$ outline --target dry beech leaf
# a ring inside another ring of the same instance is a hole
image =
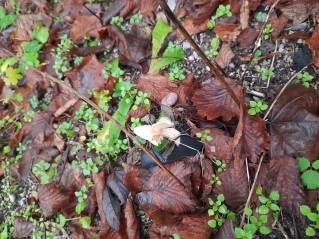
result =
[[[40,185],[38,189],[38,193],[40,206],[46,217],[50,217],[52,216],[63,208],[64,208],[66,204],[67,204],[69,199],[69,195],[65,192],[63,191],[62,187],[55,183],[51,183],[44,185]]]
[[[71,80],[70,82],[73,88],[86,97],[90,97],[88,91],[97,90],[95,91],[105,90],[109,90],[110,94],[112,94],[115,82],[111,76],[108,80],[105,78],[102,72],[105,68],[103,63],[98,60],[94,54],[89,56],[85,57],[81,64],[77,68],[77,69],[71,72],[67,72],[65,75]]]
[[[132,123],[131,122],[131,118],[142,118],[148,114],[148,110],[145,106],[143,103],[141,106],[140,104],[137,110],[135,110],[131,108],[131,109],[127,115],[126,116],[126,122]]]
[[[127,200],[125,204],[123,212],[124,212],[124,217],[122,217],[122,219],[121,226],[119,233],[122,237],[123,238],[135,239],[139,239],[141,238],[140,233],[140,229],[139,225],[138,220],[135,214],[134,207],[132,200]],[[123,226],[124,224],[124,228]]]
[[[137,82],[137,86],[140,91],[146,92],[151,94],[150,98],[160,104],[163,98],[170,93],[177,93],[178,97],[178,104],[182,106],[186,106],[186,98],[189,94],[194,77],[194,74],[187,75],[185,80],[181,82],[173,81],[169,80],[168,77],[157,74],[147,74],[141,76]]]
[[[82,38],[86,36],[93,37],[97,37],[99,36],[98,32],[102,27],[102,25],[100,21],[96,16],[92,15],[88,16],[78,16],[74,22],[71,29],[70,33],[70,37],[73,41],[77,41],[82,39]]]
[[[147,61],[151,54],[151,38],[149,33],[145,31],[144,32],[140,29],[138,27],[134,26],[130,32],[123,32],[118,26],[112,25],[107,28],[107,30],[110,36],[114,39],[119,50],[119,60],[121,64],[126,65],[142,70],[143,68],[141,64]]]
[[[223,42],[225,42],[236,41],[237,37],[240,33],[239,29],[238,31],[239,24],[219,24],[217,23],[213,30],[220,38]]]
[[[71,236],[72,239],[90,239],[99,238],[101,239],[101,237],[98,237],[98,235],[97,230],[92,227],[93,228],[83,228],[80,224],[73,222],[71,222],[70,225],[70,229],[72,233]]]
[[[106,185],[106,180],[105,175],[103,171],[96,173],[93,174],[93,179],[95,187],[95,191],[97,202],[98,208],[98,212],[102,223],[106,223],[106,219],[105,215],[103,211],[103,192]]]
[[[288,18],[283,15],[283,14],[278,17],[276,16],[278,15],[274,14],[269,18],[269,21],[271,24],[273,31],[271,34],[271,36],[275,39],[279,36],[281,32],[285,27],[288,23]]]
[[[141,168],[135,165],[127,165],[124,169],[123,181],[125,185],[132,194],[134,195],[137,193],[142,191],[143,189],[143,183],[139,176],[141,169]]]
[[[280,196],[280,204],[283,209],[290,211],[294,215],[301,216],[299,210],[300,206],[306,204],[304,189],[300,179],[300,173],[298,168],[298,164],[297,160],[288,156],[283,156],[279,158],[273,158],[270,162],[268,173],[265,181],[260,184],[265,185],[268,193],[272,191],[278,191]]]
[[[117,198],[112,195],[109,188],[107,187],[106,186],[103,192],[103,212],[107,222],[112,229],[117,232],[119,231],[121,216],[121,207],[120,202]]]
[[[234,117],[239,116],[239,108],[236,103],[232,98],[224,87],[217,79],[213,78],[209,78],[201,83],[200,89],[195,89],[191,98],[191,102],[192,101],[197,111],[199,116],[203,117],[207,117],[208,120],[217,119],[215,118],[222,117],[226,121],[230,120]],[[243,99],[242,87],[236,83],[236,81],[230,78],[225,78],[226,82],[228,83],[239,99]]]
[[[249,115],[246,111],[245,106],[241,111],[240,119],[234,136],[234,156],[244,160],[248,156],[249,161],[255,164],[259,163],[259,155],[264,152],[269,148],[270,142],[270,137],[266,129],[266,124],[264,120],[258,115]]]
[[[124,172],[123,169],[116,168],[108,177],[107,180],[107,185],[114,193],[118,198],[120,201],[122,206],[125,203],[127,198],[129,194],[129,192],[125,185],[123,183],[123,176]]]
[[[241,29],[245,29],[245,28],[249,27],[249,15],[250,11],[249,6],[249,1],[247,0],[242,0],[244,1],[239,1],[237,2],[241,2],[240,15],[240,21]]]
[[[242,30],[240,34],[239,34],[237,38],[237,42],[239,43],[240,47],[245,48],[251,46],[257,37],[259,33],[255,28],[247,28],[243,30]]]
[[[190,198],[190,196],[174,179],[167,174],[164,170],[160,169],[149,179],[148,185],[148,189],[150,189],[137,194],[139,201],[146,202],[154,204],[164,210],[175,214],[188,212],[193,211],[197,202]],[[187,188],[191,189],[191,183],[190,179],[192,172],[192,166],[182,161],[178,161],[167,166],[168,170],[170,170]]]
[[[215,60],[219,66],[223,69],[224,69],[228,66],[231,61],[235,56],[235,55],[232,50],[229,44],[227,43],[223,43],[218,55],[215,59]]]
[[[158,238],[158,239],[171,237],[172,234],[176,233],[182,238],[208,239],[211,234],[211,230],[207,223],[208,219],[208,213],[204,213],[202,214],[192,214],[183,216],[175,217],[171,222],[171,223],[163,226],[159,226],[154,223],[149,231],[149,236],[153,239]]]
[[[218,6],[220,2],[220,0],[204,0],[196,1],[186,0],[184,1],[176,4],[179,9],[181,5],[182,6],[185,6],[184,7],[187,12],[189,17],[193,19],[194,24],[199,24],[205,21],[211,16]]]
[[[271,157],[278,157],[288,155],[294,157],[306,156],[312,159],[317,159],[319,156],[319,95],[317,91],[311,88],[307,88],[301,85],[292,85],[284,91],[274,106],[270,120],[271,148]]]
[[[13,235],[11,235],[15,238],[22,238],[27,237],[31,235],[34,229],[34,226],[32,222],[31,221],[27,221],[24,217],[20,216],[15,216],[14,219],[14,228]]]
[[[231,206],[235,208],[239,207],[245,203],[248,197],[249,192],[249,188],[246,170],[245,161],[236,157],[231,163],[227,164],[226,170],[218,174],[218,176],[223,184],[219,185],[213,185],[213,192],[215,195],[222,194],[225,196],[226,203]]]
[[[182,24],[185,29],[189,34],[190,35],[194,35],[204,31],[207,29],[208,20],[209,20],[208,18],[204,21],[201,23],[197,25],[195,25],[192,18],[186,18],[182,23]],[[183,40],[184,40],[185,37],[184,36],[180,31],[177,31],[177,35],[178,39]]]
[[[310,48],[312,52],[312,56],[314,65],[318,67],[319,67],[319,24],[315,29],[313,33],[312,34],[311,38],[309,38],[306,42],[306,43]]]
[[[124,8],[121,10],[120,15],[120,16],[124,17],[130,14],[132,15],[139,12],[144,16],[150,18],[150,19],[154,24],[155,22],[156,9],[157,9],[159,4],[157,0],[127,0],[127,3],[126,3]]]
[[[233,221],[229,218],[227,218],[225,222],[223,224],[219,229],[215,237],[213,238],[218,239],[236,239],[236,237],[234,231],[234,226]]]

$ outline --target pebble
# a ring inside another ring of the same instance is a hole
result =
[[[9,195],[9,199],[12,203],[15,202],[16,198],[15,195],[11,194]]]
[[[171,107],[172,105],[173,107],[174,103],[175,105],[178,99],[178,95],[174,92],[172,92],[168,94],[162,99],[161,104]]]
[[[194,59],[198,59],[199,56],[198,55],[196,51],[193,51],[193,55]]]
[[[194,56],[190,56],[187,58],[191,61],[194,61]]]
[[[185,50],[191,47],[190,43],[188,41],[184,41],[182,44],[182,48]]]

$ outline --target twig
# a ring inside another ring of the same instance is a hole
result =
[[[273,68],[274,63],[275,59],[275,56],[277,55],[274,54],[272,60],[270,68],[271,71]],[[267,87],[265,88],[268,88],[270,83],[270,79],[271,77],[269,74],[267,81]],[[275,51],[273,52],[276,53],[277,52],[278,42],[276,39],[275,44]]]
[[[275,7],[276,7],[280,0],[276,0],[276,1],[271,7],[267,14],[266,19],[261,28],[258,36],[256,41],[254,49],[252,53],[248,64],[250,64],[253,59],[255,54],[257,50],[261,44],[261,40],[263,35],[263,32],[265,28],[268,21],[270,15],[273,11]]]
[[[309,66],[307,65],[298,72],[294,74],[291,78],[284,86],[276,97],[275,99],[270,106],[267,111],[266,114],[265,114],[263,119],[266,120],[270,112],[273,108],[276,103],[283,92],[288,86],[296,77],[299,73],[300,73]]]
[[[14,57],[20,62],[24,64],[39,74],[43,77],[47,78],[52,81],[58,84],[87,103],[97,110],[100,114],[104,116],[118,127],[135,143],[162,169],[168,174],[188,193],[190,197],[196,200],[196,198],[192,192],[171,172],[142,144],[137,140],[137,138],[122,125],[117,121],[109,114],[92,101],[71,87],[61,80],[54,77],[46,73],[41,71],[22,60],[10,51],[6,49],[3,47],[1,47],[6,53]]]
[[[261,165],[265,156],[265,154],[264,152],[262,156],[261,156],[259,164],[257,170],[254,180],[253,184],[250,190],[249,195],[246,202],[245,207],[244,207],[242,216],[240,226],[239,226],[240,228],[243,227],[244,223],[245,216],[245,212],[248,207],[250,203],[251,198],[255,189],[256,184],[258,176],[260,171]]]
[[[161,7],[164,11],[168,17],[176,26],[181,32],[185,38],[192,46],[205,63],[207,64],[211,71],[215,74],[217,79],[218,79],[225,88],[237,105],[240,106],[241,102],[241,101],[237,96],[229,85],[226,81],[223,75],[225,75],[219,65],[214,61],[210,61],[201,49],[192,38],[182,25],[178,20],[175,15],[168,6],[165,0],[159,0],[159,3]]]

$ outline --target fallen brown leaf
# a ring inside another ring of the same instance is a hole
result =
[[[193,18],[193,22],[197,25],[205,21],[211,16],[218,6],[220,2],[220,0],[202,0],[198,1],[188,0],[182,0],[176,4],[178,8],[184,7],[189,16],[189,17]]]
[[[208,27],[207,28],[208,21],[208,17],[206,20],[199,24],[195,25],[192,18],[186,18],[182,23],[182,24],[185,29],[189,34],[190,35],[194,35],[206,30]],[[185,38],[183,34],[182,34],[178,29],[177,34],[178,39],[183,40]]]
[[[14,230],[12,236],[15,238],[22,238],[27,237],[31,235],[34,229],[34,226],[32,222],[25,219],[24,217],[20,216],[15,216],[14,219]]]
[[[120,201],[122,206],[125,203],[129,194],[129,192],[125,185],[123,183],[123,176],[124,172],[123,169],[116,168],[108,177],[107,180],[107,185],[113,192],[118,198]]]
[[[78,16],[74,22],[71,29],[70,33],[70,37],[73,41],[77,41],[82,39],[84,36],[97,37],[99,36],[98,32],[102,27],[100,20],[96,17],[96,16],[93,15],[89,16]]]
[[[269,21],[271,24],[273,31],[271,34],[271,36],[275,39],[277,38],[288,23],[288,18],[283,14],[278,17],[277,16],[276,14],[272,14],[269,19]]]
[[[135,214],[134,207],[132,200],[130,200],[128,199],[125,204],[123,212],[124,212],[124,217],[121,218],[124,219],[121,223],[121,227],[119,233],[122,237],[122,238],[137,239],[141,239],[140,230],[139,224],[137,218]],[[124,225],[124,227],[122,227],[123,223]]]
[[[215,237],[215,239],[236,239],[236,237],[234,231],[234,226],[233,221],[229,218],[227,218],[225,222],[223,224],[219,229]]]
[[[223,43],[218,55],[215,59],[215,60],[219,66],[223,69],[224,69],[228,66],[231,61],[235,56],[235,55],[232,50],[229,44],[227,43]]]
[[[313,33],[312,34],[311,38],[309,38],[306,42],[306,43],[310,48],[312,52],[313,63],[318,67],[319,67],[319,24],[315,29]]]
[[[239,24],[221,24],[217,23],[213,30],[219,37],[223,42],[225,42],[236,41],[237,37],[240,33],[239,29],[238,31]]]
[[[237,39],[238,44],[239,42],[240,47],[244,47],[243,48],[251,46],[257,37],[259,33],[255,28],[247,28],[243,30],[242,30],[238,36]]]
[[[191,100],[194,105],[195,106],[199,116],[203,117],[207,117],[208,120],[215,119],[221,116],[225,121],[229,121],[233,117],[239,116],[239,108],[235,102],[221,83],[217,79],[213,78],[209,78],[201,83],[200,89],[195,89],[191,98]],[[227,82],[233,90],[239,99],[243,99],[242,87],[236,83],[236,81],[230,78],[225,78]]]

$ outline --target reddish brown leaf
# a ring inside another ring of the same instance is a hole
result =
[[[248,47],[252,45],[254,41],[257,37],[259,33],[258,32],[255,28],[247,28],[243,30],[242,30],[240,34],[239,34],[237,38],[237,42],[239,43],[240,47]]]
[[[121,217],[125,220],[122,220],[121,225],[121,227],[119,233],[122,237],[122,238],[135,239],[140,239],[140,230],[137,218],[135,214],[135,213],[132,200],[127,200],[124,207],[124,217]]]
[[[92,228],[83,228],[80,224],[72,222],[71,221],[70,228],[70,229],[72,233],[71,238],[74,239],[93,239],[98,238],[98,234],[96,229]]]
[[[319,67],[319,24],[315,29],[313,33],[312,34],[311,38],[309,38],[306,42],[306,43],[310,48],[312,52],[313,63],[318,67]]]
[[[78,16],[74,22],[71,29],[70,33],[70,37],[73,41],[77,41],[82,39],[84,36],[97,37],[99,36],[98,32],[102,27],[100,20],[96,17],[96,16],[93,15],[89,16]]]
[[[246,170],[245,161],[238,158],[235,158],[231,163],[226,165],[226,170],[218,174],[218,176],[222,183],[220,186],[215,184],[213,188],[213,192],[215,195],[222,194],[225,196],[226,203],[235,208],[236,208],[242,205],[246,202],[249,192],[249,188]]]
[[[137,110],[135,110],[131,109],[127,115],[126,118],[126,122],[131,123],[131,118],[142,118],[148,114],[148,110],[143,103],[141,106],[140,104]]]
[[[234,232],[234,228],[233,221],[229,218],[223,223],[222,227],[219,228],[218,232],[214,238],[217,239],[236,239],[235,233]]]
[[[119,0],[112,2],[106,10],[107,11],[104,11],[101,18],[103,23],[103,25],[105,25],[111,21],[112,17],[114,17],[119,14],[122,9],[127,5],[128,0]],[[126,16],[125,14],[124,16]]]
[[[39,86],[40,86],[45,89],[46,89],[50,86],[50,82],[49,79],[45,78],[34,70],[33,69],[29,69],[25,72],[27,83],[27,85],[31,88],[35,88]]]
[[[201,83],[201,87],[195,90],[191,99],[198,113],[202,117],[207,117],[208,120],[215,119],[221,116],[225,121],[229,121],[232,117],[239,116],[239,108],[235,102],[221,83],[217,79],[213,78],[209,78]],[[239,99],[242,99],[243,95],[242,91],[242,87],[236,83],[236,81],[230,78],[225,78],[227,82],[233,90]]]
[[[124,32],[118,27],[114,25],[107,28],[109,35],[114,39],[119,50],[119,59],[121,64],[126,65],[142,70],[142,63],[147,61],[148,57],[151,57],[150,33],[146,33],[146,31],[142,31],[136,27],[132,27],[132,30],[129,32]]]
[[[272,24],[273,32],[272,31],[271,36],[275,39],[279,36],[281,32],[288,23],[288,18],[286,18],[283,14],[278,17],[276,16],[278,15],[274,14],[269,18],[269,22]]]
[[[272,111],[272,115],[270,120],[271,146],[271,153],[272,157],[280,157],[286,155],[294,157],[307,156],[312,159],[317,159],[319,156],[319,96],[316,90],[299,85],[292,85],[285,90],[279,98]]]
[[[225,42],[236,41],[237,37],[240,33],[240,32],[238,29],[239,24],[219,24],[217,23],[213,30],[220,38],[223,42]]]
[[[107,222],[112,229],[117,232],[119,231],[121,215],[121,207],[120,202],[117,198],[112,195],[109,188],[107,187],[106,186],[103,192],[103,212]]]
[[[176,214],[180,213],[189,212],[193,210],[196,204],[196,203],[184,189],[164,171],[160,168],[150,179],[148,185],[149,191],[145,191],[138,194],[140,200],[146,202],[153,203],[157,206],[166,211],[171,212]],[[166,167],[187,187],[191,190],[191,183],[190,179],[192,172],[191,164],[187,164],[183,161],[179,161],[171,164]]]
[[[38,194],[40,206],[46,217],[50,217],[56,213],[61,209],[65,207],[65,206],[68,202],[69,197],[67,193],[62,190],[62,187],[55,183],[51,183],[44,185],[40,185],[38,189]]]
[[[63,20],[68,22],[68,23],[72,24],[77,17],[77,16],[81,14],[81,12],[85,9],[84,5],[85,1],[83,0],[62,0],[57,6],[55,9],[55,15],[57,15],[63,19]]]
[[[194,24],[199,24],[208,19],[216,9],[218,6],[220,2],[220,0],[204,0],[198,1],[186,0],[176,4],[178,9],[182,7],[180,6],[184,6],[190,17],[193,18]]]
[[[240,119],[234,136],[234,155],[241,159],[248,157],[249,161],[255,164],[259,163],[259,155],[263,152],[269,148],[270,140],[269,134],[266,130],[266,124],[264,120],[260,116],[256,115],[252,116],[247,113],[245,107],[241,111]]]
[[[100,225],[100,229],[98,238],[101,239],[122,239],[122,237],[116,232],[112,229],[110,227],[107,223],[106,221],[105,223],[101,223]]]
[[[241,1],[242,5],[241,3],[240,14],[240,21],[241,29],[245,29],[249,27],[249,15],[250,11],[249,6],[249,1],[247,0],[243,0]]]
[[[231,61],[235,56],[235,55],[232,50],[229,44],[227,43],[223,43],[218,55],[215,59],[215,60],[222,69],[224,69],[228,66]]]
[[[109,90],[110,94],[112,94],[114,86],[114,82],[112,78],[106,79],[101,71],[105,69],[103,64],[97,59],[95,55],[90,55],[85,58],[81,63],[75,71],[64,74],[71,79],[71,83],[72,87],[85,96],[90,97],[88,91],[97,90],[95,91],[104,90]]]
[[[270,162],[269,168],[269,172],[266,179],[266,182],[263,182],[262,185],[266,185],[266,190],[268,194],[272,191],[278,191],[280,196],[280,204],[283,209],[291,212],[292,214],[300,216],[300,211],[299,209],[301,205],[306,204],[304,189],[300,179],[300,172],[299,172],[297,160],[288,156],[284,156],[279,158],[273,158]]]
[[[34,226],[32,222],[26,220],[24,217],[20,216],[15,216],[14,219],[14,228],[13,235],[11,235],[15,238],[22,238],[27,237],[31,235],[34,228]]]
[[[186,18],[182,23],[182,24],[185,29],[190,35],[194,35],[204,31],[207,29],[208,19],[208,18],[204,21],[201,23],[197,25],[195,25],[192,18]],[[179,31],[177,31],[177,35],[178,39],[182,40],[184,39],[184,35]]]
[[[201,184],[202,194],[201,199],[206,200],[208,195],[211,193],[212,187],[211,181],[213,172],[213,164],[211,160],[209,159],[202,159],[201,162],[202,178],[202,186]]]
[[[141,168],[135,165],[127,165],[124,170],[123,181],[125,185],[132,194],[134,195],[139,192],[143,191],[143,183],[139,176],[141,171]]]
[[[230,162],[233,157],[232,154],[233,142],[233,138],[228,135],[227,132],[223,131],[219,129],[210,129],[210,133],[208,135],[212,137],[214,139],[210,141],[205,140],[204,142],[203,142],[205,146],[205,154],[208,158],[222,160],[228,163]],[[200,133],[204,134],[204,129],[193,128],[192,130],[192,134],[196,134],[198,132],[202,132]]]
[[[149,231],[149,236],[153,239],[158,238],[158,239],[162,238],[171,237],[174,233],[178,234],[182,238],[191,238],[206,239],[210,238],[211,230],[207,223],[208,219],[208,213],[204,213],[202,214],[193,214],[182,216],[176,217],[172,220],[170,224],[162,226],[158,226],[155,224],[153,224]]]
[[[120,16],[124,17],[128,15],[128,14],[132,14],[132,15],[138,12],[140,12],[143,16],[147,17],[151,18],[150,19],[153,23],[155,22],[155,18],[156,10],[158,7],[158,1],[154,0],[128,0],[124,8],[122,10],[121,9]]]
[[[178,97],[178,104],[185,106],[186,104],[186,98],[190,90],[191,84],[193,80],[193,74],[189,74],[184,81],[180,82],[171,81],[165,76],[157,74],[148,74],[146,75],[142,75],[139,79],[137,83],[138,89],[144,92],[151,93],[151,99],[155,101],[160,104],[163,98],[168,94],[173,92],[177,93]]]
[[[106,179],[103,171],[96,173],[93,174],[93,182],[94,180],[96,199],[97,197],[98,210],[101,220],[102,223],[106,223],[106,218],[104,213],[103,212],[103,192],[106,185]]]
[[[123,176],[124,172],[123,169],[116,168],[108,177],[107,180],[107,185],[114,193],[117,196],[121,203],[122,206],[126,201],[129,194],[129,192],[125,185],[123,183]]]

